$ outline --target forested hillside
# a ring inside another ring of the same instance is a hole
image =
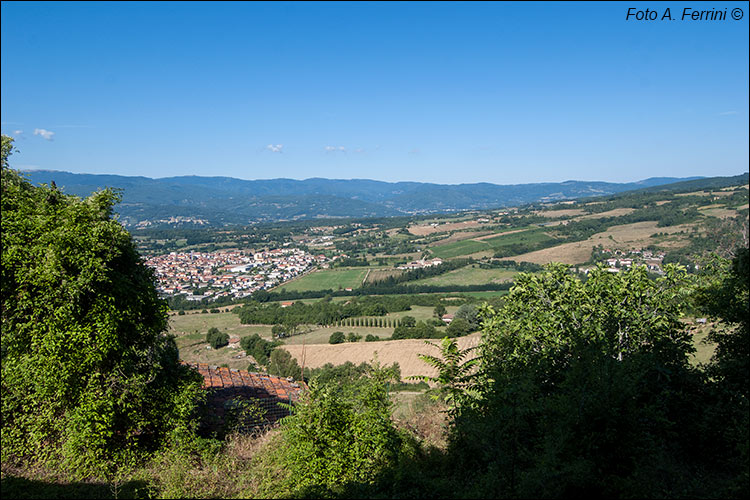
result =
[[[390,183],[371,180],[308,179],[304,180],[282,179],[246,180],[223,177],[203,177],[191,176],[157,179],[109,175],[78,174],[38,170],[25,172],[34,184],[50,184],[53,180],[65,193],[84,196],[106,187],[122,190],[123,203],[117,208],[122,221],[128,225],[162,225],[171,221],[182,226],[240,224],[283,220],[314,219],[324,217],[376,217],[502,207],[534,202],[596,196],[666,184],[683,180],[675,178],[655,178],[629,183],[618,183],[573,181],[505,186],[486,183],[450,185],[409,182]],[[183,217],[177,222],[174,217]]]

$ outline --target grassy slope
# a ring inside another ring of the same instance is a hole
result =
[[[478,267],[466,266],[446,273],[441,275],[414,281],[409,283],[415,285],[436,285],[440,286],[461,285],[473,285],[495,283],[507,281],[513,278],[518,272],[506,269],[482,269]]]
[[[344,268],[324,269],[315,271],[290,282],[282,284],[277,290],[301,291],[320,290],[330,289],[334,290],[349,288],[356,288],[360,287],[367,273],[368,268],[362,267],[356,267],[354,268]]]

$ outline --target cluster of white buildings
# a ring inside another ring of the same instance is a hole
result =
[[[649,250],[631,250],[627,252],[617,250],[613,252],[615,256],[604,261],[610,272],[618,272],[622,269],[627,269],[631,267],[635,264],[645,265],[650,271],[660,274],[662,273],[661,265],[665,255],[665,252],[653,252]]]
[[[258,290],[270,288],[295,277],[326,261],[326,257],[322,255],[315,256],[298,249],[287,248],[256,252],[233,250],[210,252],[174,252],[148,259],[146,264],[155,269],[158,281],[157,286],[159,292],[165,295],[173,295],[184,294],[188,300],[214,299],[226,296],[245,297]]]
[[[430,267],[439,265],[443,263],[443,260],[439,258],[436,258],[428,260],[423,259],[411,262],[397,267],[398,269],[407,270],[418,269]]]
[[[179,216],[172,216],[166,219],[162,219],[151,221],[147,220],[138,222],[135,227],[140,229],[155,225],[164,223],[169,224],[189,223],[193,224],[202,225],[207,225],[209,220],[191,217]]]

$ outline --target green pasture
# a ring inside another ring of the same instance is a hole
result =
[[[179,335],[184,333],[207,332],[209,328],[215,327],[222,331],[226,331],[232,335],[236,335],[235,331],[244,331],[248,326],[240,324],[238,315],[230,312],[210,313],[189,312],[184,315],[171,315],[169,319],[169,329],[170,333]]]
[[[477,241],[469,239],[438,246],[430,246],[429,249],[435,257],[446,259],[470,254],[486,250],[491,250],[492,247],[484,240]]]
[[[542,242],[553,239],[545,233],[543,228],[539,228],[520,232],[508,234],[502,234],[495,237],[484,240],[486,242],[495,249],[506,246],[509,246],[522,243],[527,244],[532,244]]]
[[[426,306],[411,306],[411,310],[391,313],[385,316],[391,318],[401,318],[405,316],[409,316],[414,317],[417,321],[422,320],[426,320],[434,317],[434,307]],[[458,306],[446,306],[447,314],[453,314],[458,310]]]
[[[461,295],[463,295],[481,298],[486,298],[503,296],[508,294],[510,292],[503,290],[499,291],[487,291],[465,292],[461,292]]]
[[[367,272],[368,268],[362,267],[356,267],[352,268],[342,268],[324,269],[312,272],[295,280],[285,283],[273,291],[278,291],[282,289],[290,291],[303,291],[324,290],[329,289],[334,290],[350,288],[359,288]]]
[[[369,334],[373,335],[380,338],[389,338],[393,333],[393,328],[361,327],[339,326],[333,326],[329,327],[314,327],[314,329],[306,333],[289,337],[283,339],[284,343],[290,345],[298,345],[304,343],[308,345],[315,344],[328,344],[331,334],[337,331],[340,331],[346,334],[352,332],[362,337],[359,342],[364,342],[364,338]]]
[[[498,269],[482,269],[478,267],[473,267],[470,265],[436,276],[415,281],[410,283],[416,285],[432,285],[441,286],[464,285],[480,285],[484,284],[497,283],[510,280],[517,274],[517,271],[500,268]]]
[[[437,257],[444,258],[450,258],[469,255],[485,251],[495,251],[501,248],[518,244],[534,244],[554,239],[547,235],[544,228],[533,228],[525,231],[517,232],[513,232],[509,234],[499,234],[493,237],[481,240],[476,240],[472,239],[459,241],[442,245],[429,247],[430,251]]]

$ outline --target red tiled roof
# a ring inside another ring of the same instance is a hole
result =
[[[235,389],[253,396],[261,398],[275,398],[290,401],[297,401],[301,392],[307,387],[304,382],[291,380],[261,373],[249,372],[245,370],[230,369],[225,367],[219,367],[197,363],[183,363],[196,369],[204,378],[204,388],[229,389]]]

